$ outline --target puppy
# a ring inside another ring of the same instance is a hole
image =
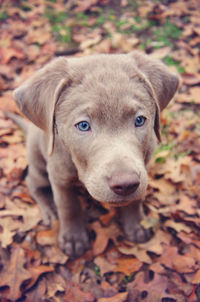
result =
[[[138,242],[144,242],[150,238],[151,232],[140,225],[143,214],[142,203],[148,183],[147,165],[154,151],[156,140],[160,141],[159,115],[173,97],[179,86],[179,78],[160,62],[136,51],[129,54],[102,54],[85,57],[68,59],[63,57],[57,58],[36,73],[14,92],[14,97],[19,107],[23,113],[30,121],[27,132],[27,153],[29,165],[27,182],[31,195],[38,202],[47,225],[57,214],[60,222],[59,244],[66,254],[72,257],[80,256],[88,247],[88,237],[83,214],[77,194],[79,185],[84,187],[95,200],[116,207],[120,207],[121,221],[127,239]]]

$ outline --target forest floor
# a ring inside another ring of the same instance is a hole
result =
[[[200,132],[200,0],[179,1],[167,0],[158,1],[154,0],[72,0],[68,1],[52,0],[8,1],[0,1],[0,183],[0,302],[12,301],[123,302],[196,302],[200,300]],[[58,220],[49,229],[42,224],[42,219],[38,206],[31,198],[25,183],[27,165],[24,134],[13,122],[5,117],[4,111],[19,112],[12,98],[12,91],[34,72],[54,57],[60,55],[79,56],[97,53],[127,53],[135,49],[141,50],[162,60],[174,71],[180,74],[182,84],[179,93],[161,115],[162,131],[162,143],[158,146],[149,171],[149,184],[145,204],[147,216],[143,226],[154,228],[155,234],[151,240],[143,244],[134,244],[124,239],[114,210],[108,211],[90,202],[86,202],[85,206],[90,214],[88,225],[90,236],[90,249],[81,258],[70,260],[57,246]]]

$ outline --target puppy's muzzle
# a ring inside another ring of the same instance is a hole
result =
[[[135,172],[131,172],[133,173],[121,173],[112,175],[108,181],[110,189],[116,194],[122,196],[127,196],[135,192],[136,191],[140,184],[140,180],[138,174]]]

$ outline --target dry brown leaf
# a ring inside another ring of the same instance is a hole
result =
[[[190,198],[186,195],[182,195],[180,196],[179,194],[179,202],[175,205],[174,210],[175,211],[182,211],[188,214],[189,215],[195,215],[196,213],[196,206],[197,208],[196,200],[192,198]]]
[[[103,215],[100,216],[99,219],[104,226],[108,226],[111,222],[114,217],[116,216],[117,212],[115,209],[111,209],[107,214]]]
[[[1,48],[0,52],[1,62],[2,65],[7,64],[8,64],[11,59],[14,58],[21,59],[25,59],[26,56],[25,55],[22,49],[18,49],[10,47],[8,48]]]
[[[37,281],[40,276],[45,273],[52,272],[54,271],[54,268],[53,267],[48,265],[49,266],[45,265],[40,265],[38,266],[34,266],[28,267],[28,270],[31,275],[31,282],[27,285],[26,290],[32,287]]]
[[[0,217],[5,217],[9,216],[16,217],[22,217],[23,221],[23,222],[20,226],[19,231],[24,232],[31,230],[34,227],[38,224],[41,219],[41,214],[38,206],[36,205],[32,205],[25,203],[22,202],[18,200],[17,199],[15,203],[6,199],[7,209],[4,209],[0,211]]]
[[[22,225],[22,222],[18,220],[15,220],[10,217],[2,217],[4,218],[0,218],[0,242],[2,247],[5,248],[10,245],[13,241],[13,238]]]
[[[46,281],[47,280],[44,279],[40,280],[40,281],[36,287],[32,287],[34,288],[30,290],[26,293],[26,301],[29,302],[38,301],[42,301],[44,298],[47,291],[47,286]]]
[[[152,261],[148,254],[147,255],[147,251],[143,249],[136,245],[134,246],[123,245],[119,245],[118,248],[118,249],[122,254],[127,255],[133,255],[139,260],[144,263],[152,264]]]
[[[200,104],[200,87],[197,86],[197,87],[190,88],[189,92],[190,94],[191,101],[195,103],[196,104]]]
[[[11,255],[10,262],[6,263],[4,263],[4,267],[2,271],[0,273],[0,287],[5,286],[9,286],[9,291],[6,295],[7,299],[10,299],[11,301],[15,301],[20,298],[22,293],[21,291],[21,287],[24,282],[30,280],[31,278],[31,273],[26,269],[25,268],[26,259],[25,258],[25,254],[23,249],[19,247],[16,247],[11,249]]]
[[[129,292],[121,292],[123,293],[119,293],[113,296],[106,298],[100,298],[96,301],[101,302],[123,302],[127,301],[128,293]]]
[[[129,243],[129,246],[121,246],[121,244],[118,248],[121,253],[127,255],[133,255],[139,260],[142,262],[148,263],[152,263],[152,259],[148,256],[147,251],[152,252],[158,255],[163,254],[164,244],[169,244],[170,238],[169,234],[166,233],[160,230],[158,230],[152,238],[152,239],[145,243],[141,244]]]
[[[116,265],[109,262],[105,257],[106,256],[99,256],[95,257],[94,263],[99,267],[101,275],[103,276],[106,273],[114,271],[114,270],[116,266]]]
[[[116,272],[121,272],[128,276],[133,273],[139,270],[143,264],[143,263],[136,258],[123,256],[124,257],[120,257],[117,262],[117,265],[114,270]]]
[[[80,1],[82,0],[77,0],[75,3],[77,6],[75,10],[73,10],[77,13],[84,12],[89,9],[94,5],[95,5],[100,1],[98,0],[88,0]]]
[[[176,222],[172,220],[168,220],[165,222],[165,226],[168,227],[172,228],[173,229],[177,232],[183,231],[187,233],[190,233],[192,231],[190,227],[186,226],[185,224],[180,222]]]
[[[169,55],[171,51],[171,48],[169,47],[165,47],[155,50],[154,51],[152,54],[152,57],[159,59],[162,59]]]
[[[177,272],[182,273],[190,273],[194,271],[195,269],[195,261],[192,256],[187,255],[183,255],[177,254],[173,259],[173,267]]]
[[[49,41],[51,38],[50,29],[49,31],[46,29],[41,28],[37,29],[33,29],[29,30],[28,35],[26,37],[26,41],[28,44],[32,44],[37,43],[41,45],[42,45]]]
[[[66,283],[64,279],[60,275],[53,273],[55,274],[48,275],[46,278],[47,282],[48,280],[47,287],[47,295],[48,299],[56,299],[56,293],[64,293],[65,291],[65,285]]]
[[[43,246],[48,245],[57,245],[57,239],[59,227],[59,223],[58,221],[54,221],[51,229],[49,230],[40,231],[37,235],[36,239],[39,244]]]
[[[187,72],[183,72],[185,73],[182,73],[181,77],[183,82],[183,84],[188,85],[196,85],[200,83],[200,76],[199,74],[195,74]]]
[[[100,42],[102,38],[101,35],[97,35],[97,36],[91,39],[85,40],[80,44],[80,49],[83,50],[90,48],[90,47],[95,45],[99,43]]]
[[[158,274],[154,274],[153,279],[154,280],[145,280],[147,279],[144,272],[139,272],[136,276],[134,280],[134,281],[129,283],[128,286],[129,297],[130,301],[137,301],[139,297],[141,297],[142,293],[145,292],[146,294],[146,302],[158,301],[162,301],[162,298],[167,298],[165,299],[172,297],[171,295],[167,294],[167,286],[168,281],[167,277]]]
[[[169,181],[163,178],[159,178],[161,179],[150,179],[149,182],[150,186],[154,188],[159,189],[160,192],[164,195],[174,194],[176,190],[176,187]]]
[[[67,282],[66,285],[65,295],[63,297],[64,301],[85,302],[95,302],[96,299],[92,293],[82,291],[81,287],[77,284],[71,282]]]
[[[92,224],[92,228],[96,233],[96,238],[94,243],[93,244],[93,251],[94,255],[98,255],[104,252],[107,246],[110,239],[112,239],[115,243],[116,241],[118,236],[121,235],[121,232],[119,228],[115,223],[110,223],[112,224],[108,227],[102,227],[100,223],[97,221]]]
[[[197,270],[197,271],[194,276],[192,280],[192,284],[199,284],[200,282],[200,270]]]

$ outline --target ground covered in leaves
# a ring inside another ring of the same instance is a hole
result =
[[[200,2],[196,0],[183,1],[127,0],[74,0],[68,1],[54,0],[8,1],[1,1],[0,16],[0,155],[0,298],[2,302],[13,301],[122,302],[151,302],[162,301],[193,302],[200,301],[200,177],[200,6]],[[24,135],[4,114],[5,110],[18,111],[12,99],[12,90],[50,59],[58,55],[79,56],[95,53],[125,53],[134,49],[140,49],[161,59],[182,77],[182,85],[179,94],[162,114],[162,143],[158,148],[150,168],[149,185],[145,205],[147,219],[142,223],[146,227],[151,226],[155,231],[155,236],[146,244],[136,244],[124,241],[114,209],[109,212],[89,201],[83,204],[89,211],[88,225],[91,247],[89,251],[79,259],[71,260],[58,249],[56,237],[59,228],[57,220],[49,230],[42,224],[40,211],[30,196],[25,184],[27,166]]]

